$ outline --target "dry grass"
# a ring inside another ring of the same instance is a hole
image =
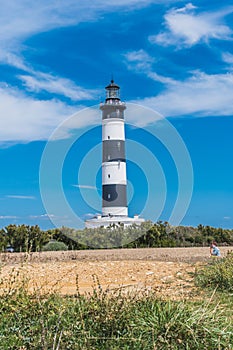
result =
[[[153,289],[162,296],[167,298],[176,299],[193,297],[196,292],[192,276],[197,265],[209,260],[209,250],[206,246],[205,248],[157,248],[102,250],[75,251],[59,252],[47,252],[26,254],[24,253],[1,254],[2,268],[1,274],[5,284],[7,284],[12,275],[12,271],[28,278],[29,282],[28,286],[29,291],[40,290],[47,291],[56,289],[60,293],[64,295],[71,295],[76,293],[76,280],[78,275],[79,281],[79,289],[80,293],[91,292],[93,284],[93,275],[97,275],[102,288],[114,290],[118,288],[133,289],[139,290],[145,288],[149,290]],[[221,249],[224,256],[230,248],[225,247]]]
[[[135,350],[156,349],[160,350],[171,349],[177,350],[188,349],[232,349],[233,336],[232,329],[232,297],[222,301],[213,295],[209,298],[197,298],[192,275],[198,264],[204,265],[208,257],[208,248],[188,249],[163,249],[70,252],[64,253],[20,254],[2,255],[1,292],[1,311],[0,326],[1,342],[0,349],[47,350],[85,350],[96,349],[100,350],[113,349]],[[75,294],[64,297],[60,294]],[[82,294],[91,291],[86,295]]]
[[[188,262],[186,263],[209,261],[209,247],[193,247],[191,248],[149,248],[127,249],[109,249],[89,250],[65,251],[30,253],[31,254],[23,253],[4,253],[0,254],[0,260],[2,263],[13,264],[22,262],[26,260],[30,262],[68,261],[75,260],[80,261],[105,261],[136,260],[155,261],[178,262]],[[228,251],[232,251],[233,247],[221,247],[222,256],[226,255]]]

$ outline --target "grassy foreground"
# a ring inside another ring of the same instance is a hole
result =
[[[229,310],[233,304],[232,295],[227,299],[229,304],[221,304],[220,298],[216,303],[216,297],[199,302],[162,300],[153,292],[144,291],[138,292],[126,292],[122,289],[112,292],[102,290],[96,277],[92,295],[80,295],[77,286],[77,294],[71,297],[63,297],[54,291],[46,294],[39,290],[35,290],[31,295],[27,291],[27,280],[14,273],[8,286],[1,290],[2,295],[0,299],[0,349],[41,350],[74,350],[78,349],[82,350],[103,349],[109,350],[120,349],[128,350],[187,349],[233,349],[233,325],[232,314]]]

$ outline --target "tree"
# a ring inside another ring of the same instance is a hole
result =
[[[54,240],[52,240],[47,243],[47,244],[42,247],[42,251],[67,251],[68,249],[67,245],[63,242],[61,242]]]

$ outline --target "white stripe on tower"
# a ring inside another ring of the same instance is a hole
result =
[[[127,183],[126,170],[125,147],[125,135],[124,116],[125,104],[120,101],[119,94],[119,89],[121,88],[112,81],[106,88],[106,99],[104,104],[101,104],[100,108],[102,111],[102,215],[105,216],[109,215],[112,216],[128,216],[127,199]]]

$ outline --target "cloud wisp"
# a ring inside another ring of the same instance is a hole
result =
[[[51,134],[56,126],[68,117],[77,111],[77,107],[70,107],[64,103],[55,99],[49,100],[37,100],[25,94],[17,89],[7,86],[0,86],[0,122],[2,127],[0,129],[0,138],[1,142],[17,141],[20,142],[28,142],[36,140],[46,140]]]
[[[71,185],[74,187],[84,189],[97,190],[98,188],[94,186],[86,185]]]
[[[155,81],[159,82],[163,85],[163,89],[159,94],[145,98],[131,101],[134,103],[139,103],[155,110],[167,117],[191,116],[195,117],[220,116],[233,116],[233,110],[232,100],[233,90],[233,55],[228,52],[222,53],[222,61],[227,63],[226,69],[226,73],[207,74],[201,70],[195,70],[187,72],[189,76],[181,80],[178,80],[156,73],[156,66],[160,62],[145,51],[141,50],[128,52],[124,55],[126,65],[128,69],[133,71],[138,74],[143,74]],[[184,8],[177,12],[183,14],[188,9]],[[194,8],[190,5],[188,8],[190,10]],[[150,117],[147,122],[152,122]]]
[[[133,101],[154,109],[168,117],[176,117],[189,115],[194,116],[232,116],[233,112],[232,95],[233,97],[233,74],[229,73],[225,74],[213,74],[211,75],[198,71],[193,72],[191,77],[183,81],[176,81],[176,83],[168,84],[163,92],[154,97],[146,98],[139,101]]]
[[[233,67],[233,54],[232,54],[228,52],[223,52],[222,56],[222,60],[229,65],[228,68],[229,70],[229,67],[232,71]]]
[[[138,73],[146,74],[147,76],[148,77],[155,81],[157,81],[165,84],[169,83],[173,83],[173,79],[161,75],[155,72],[154,71],[152,67],[155,62],[155,59],[151,56],[145,51],[145,50],[142,49],[135,51],[130,51],[124,54],[125,62],[129,70],[132,70]]]
[[[45,32],[57,28],[77,25],[78,24],[84,22],[96,20],[104,13],[114,11],[121,8],[131,9],[144,7],[152,3],[161,2],[153,0],[120,0],[115,3],[110,1],[100,0],[93,1],[89,0],[82,2],[74,0],[59,1],[55,0],[45,1],[47,0],[40,0],[33,2],[32,1],[28,7],[28,0],[12,0],[9,2],[2,2],[1,5],[0,20],[1,24],[0,43],[0,49],[17,55],[22,48],[22,42],[27,38],[39,33]]]
[[[183,80],[177,80],[157,74],[154,70],[156,66],[156,60],[145,51],[141,49],[137,51],[127,52],[124,56],[126,63],[128,69],[144,75],[153,80],[162,83],[165,88],[158,95],[138,100],[130,101],[134,103],[139,103],[155,110],[167,117],[175,117],[191,115],[194,116],[231,116],[233,112],[232,98],[233,92],[233,73],[231,73],[233,66],[233,55],[227,52],[222,55],[222,59],[228,64],[228,72],[221,74],[208,74],[198,70],[190,72],[190,76]],[[152,122],[151,117],[147,120]]]
[[[2,220],[11,219],[18,219],[19,217],[18,216],[4,215],[0,215],[0,219]]]
[[[0,50],[0,62],[5,63],[18,69],[24,72],[24,74],[18,74],[17,77],[20,81],[21,80],[26,90],[36,92],[36,93],[43,92],[48,92],[48,93],[61,95],[74,101],[87,100],[94,99],[99,92],[100,91],[86,89],[76,85],[74,82],[66,78],[63,78],[52,74],[46,73],[33,69],[23,58],[20,54],[18,55],[8,52],[4,52],[4,50]]]
[[[76,85],[75,83],[68,79],[63,78],[54,76],[50,74],[39,72],[34,72],[34,75],[18,75],[18,78],[23,81],[24,85],[27,90],[37,92],[45,91],[53,94],[57,94],[69,98],[74,101],[85,100],[90,100],[95,98],[98,92],[99,91],[93,90],[88,90]]]
[[[0,62],[16,68],[15,78],[20,81],[22,90],[4,83],[0,84],[0,120],[1,124],[0,139],[2,143],[13,142],[26,142],[48,139],[54,129],[68,117],[84,106],[71,106],[68,102],[77,102],[95,99],[99,93],[96,89],[87,89],[66,78],[56,74],[39,71],[25,60],[23,54],[28,48],[25,43],[26,39],[36,34],[67,26],[75,26],[81,22],[94,21],[98,19],[101,14],[120,9],[133,9],[147,6],[152,3],[161,3],[161,1],[153,0],[121,0],[115,3],[103,0],[80,2],[74,0],[60,1],[52,0],[48,3],[44,0],[39,0],[28,6],[28,1],[24,0],[20,1],[13,0],[9,3],[3,3],[0,15],[1,26],[0,41]],[[229,65],[230,74],[207,74],[200,71],[191,72],[189,77],[182,81],[160,74],[156,71],[156,59],[142,49],[129,51],[124,54],[125,62],[129,70],[145,75],[149,78],[164,85],[164,90],[157,95],[133,102],[140,103],[152,108],[167,116],[178,116],[191,115],[196,116],[231,115],[233,111],[231,97],[233,92],[232,69],[233,55],[229,52],[225,52],[222,56],[223,61]],[[164,19],[164,29],[161,33],[150,36],[149,40],[153,44],[165,46],[174,45],[178,48],[187,48],[202,42],[207,42],[212,39],[227,40],[232,40],[232,30],[224,22],[225,17],[233,11],[232,7],[210,12],[204,12],[189,3],[181,8],[170,8],[166,13]],[[83,127],[91,123],[93,119],[87,119],[81,126],[78,118],[76,126]],[[58,137],[64,138],[69,136],[71,127]],[[43,100],[35,95],[41,93],[47,93],[47,99]],[[63,100],[58,100],[61,95]]]
[[[144,7],[153,2],[152,0],[121,0],[116,3],[102,0],[92,1],[88,0],[82,3],[72,0],[62,1],[52,0],[49,2],[44,0],[40,0],[33,2],[28,7],[28,0],[13,0],[9,2],[2,2],[0,16],[1,27],[0,40],[0,63],[13,67],[18,71],[13,80],[15,84],[15,77],[23,84],[21,88],[10,86],[4,82],[0,83],[0,121],[2,126],[0,130],[0,138],[1,142],[27,142],[47,139],[56,126],[82,107],[70,107],[69,102],[65,103],[54,98],[54,96],[60,96],[75,102],[95,99],[99,92],[96,90],[83,88],[67,78],[61,77],[56,74],[40,71],[33,67],[33,62],[28,63],[22,55],[30,49],[24,41],[36,34],[59,28],[78,25],[79,23],[97,20],[102,13],[114,11],[118,8],[137,8]],[[45,101],[35,95],[42,92],[48,93]]]
[[[228,26],[224,24],[224,17],[233,12],[233,7],[229,7],[223,10],[212,12],[202,12],[198,13],[197,8],[190,3],[188,3],[185,7],[176,9],[171,9],[164,15],[164,22],[165,30],[155,35],[151,35],[149,38],[150,42],[160,45],[165,46],[173,45],[179,48],[186,47],[190,47],[199,43],[200,42],[207,42],[211,39],[228,40],[232,40],[232,30]]]
[[[51,214],[43,214],[39,215],[30,215],[29,218],[32,219],[49,219],[55,217],[55,215]]]
[[[78,86],[70,80],[34,70],[30,65],[25,62],[22,57],[11,54],[7,54],[6,58],[8,63],[26,73],[16,76],[25,83],[26,93],[5,83],[0,83],[0,120],[2,127],[0,130],[0,139],[2,143],[11,141],[24,142],[28,142],[36,140],[46,140],[57,126],[68,117],[76,112],[83,106],[72,106],[53,97],[46,100],[37,99],[27,94],[27,91],[39,92],[44,91],[48,92],[53,96],[54,94],[61,95],[75,101],[94,99],[98,91],[94,90],[88,90]],[[0,61],[3,54],[0,50]]]
[[[37,198],[34,196],[18,195],[7,195],[4,197],[14,199],[21,199],[25,200],[23,199],[30,200],[34,200]]]

